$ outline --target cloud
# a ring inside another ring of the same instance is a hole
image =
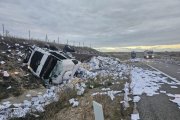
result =
[[[44,39],[46,34],[48,34],[48,38],[52,40],[57,39],[58,35],[62,43],[66,43],[66,40],[72,41],[76,41],[76,43],[83,42],[87,45],[92,44],[92,46],[96,48],[100,48],[104,47],[113,49],[116,48],[128,46],[152,46],[157,44],[161,45],[180,44],[180,35],[179,37],[180,29],[180,0],[153,0],[149,1],[143,0],[134,1],[130,0],[30,0],[15,0],[17,1],[9,0],[0,0],[0,23],[5,24],[5,28],[9,30],[10,34],[24,37],[28,37],[28,30],[31,30],[32,37],[37,38]],[[0,32],[2,32],[1,28]]]

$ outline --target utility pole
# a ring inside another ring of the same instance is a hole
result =
[[[45,41],[48,42],[48,38],[46,33],[46,36]]]
[[[29,29],[29,41],[31,38],[31,34]]]
[[[67,41],[67,46],[68,44],[68,39]]]
[[[79,48],[80,46],[80,41],[79,43]]]
[[[4,24],[2,24],[3,34],[2,34],[4,38]]]
[[[84,41],[83,43],[83,48],[84,46]]]
[[[73,41],[73,46],[75,46],[75,41]]]

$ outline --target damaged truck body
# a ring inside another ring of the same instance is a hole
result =
[[[29,70],[36,76],[44,80],[45,85],[49,84],[50,83],[56,84],[60,84],[64,81],[62,80],[67,80],[73,77],[77,69],[78,69],[79,63],[80,62],[75,59],[73,59],[67,55],[63,52],[56,51],[43,48],[38,48],[40,47],[32,46],[34,47],[30,47],[26,52],[26,55],[24,61],[24,62],[28,67]]]

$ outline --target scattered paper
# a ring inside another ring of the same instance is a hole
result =
[[[5,65],[5,61],[1,61],[0,63],[3,65],[4,63]]]
[[[72,107],[77,107],[79,104],[79,102],[73,98],[69,100],[69,103],[72,104]]]
[[[9,77],[10,76],[8,72],[6,71],[4,71],[3,74],[4,77]]]
[[[142,99],[138,96],[134,96],[133,98],[133,102],[139,102],[140,99]]]
[[[131,120],[139,120],[140,119],[139,114],[131,114]]]
[[[171,88],[179,88],[176,86],[171,86]]]

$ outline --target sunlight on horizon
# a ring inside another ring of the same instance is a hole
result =
[[[137,51],[151,50],[158,51],[180,51],[180,44],[174,44],[172,45],[161,45],[145,46],[134,46],[118,47],[106,47],[94,48],[97,50],[104,52],[122,52]]]

